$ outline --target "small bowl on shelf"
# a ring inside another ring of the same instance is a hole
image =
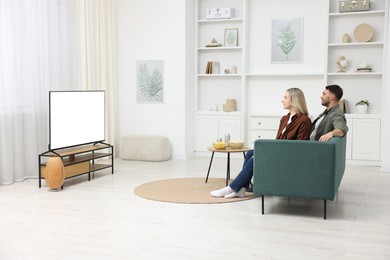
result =
[[[229,144],[230,148],[233,149],[242,149],[244,146],[244,142],[242,141],[236,140],[238,141],[234,140],[236,141],[230,141]]]
[[[213,145],[214,148],[218,150],[221,150],[226,149],[227,145],[226,143],[222,142],[214,142]]]

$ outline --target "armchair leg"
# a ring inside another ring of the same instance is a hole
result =
[[[261,195],[262,201],[262,215],[264,215],[264,195]]]
[[[326,219],[327,213],[327,206],[326,208],[327,204],[327,202],[328,201],[324,200],[324,219]]]

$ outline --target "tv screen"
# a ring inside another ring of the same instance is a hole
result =
[[[105,91],[49,91],[49,150],[51,150],[104,141],[105,139]]]

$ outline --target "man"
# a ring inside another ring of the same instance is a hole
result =
[[[348,132],[348,128],[346,124],[346,119],[344,114],[339,107],[339,102],[343,95],[343,91],[341,87],[337,85],[330,85],[325,87],[321,97],[321,104],[326,107],[325,111],[317,117],[317,119],[313,121],[313,131],[310,138],[312,140],[323,141],[327,141],[336,136],[342,137]]]

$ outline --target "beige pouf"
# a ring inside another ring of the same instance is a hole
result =
[[[170,147],[170,143],[167,137],[162,136],[150,135],[129,135],[121,138],[121,144],[120,157],[125,160],[153,161],[165,161],[170,159],[170,153],[171,155]]]

